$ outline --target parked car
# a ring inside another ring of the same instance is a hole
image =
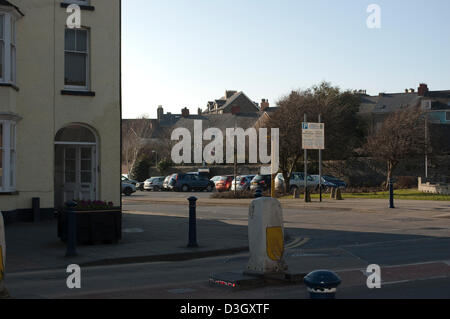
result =
[[[213,181],[212,182],[216,183],[222,176],[215,176],[209,180]]]
[[[221,192],[228,191],[230,190],[233,179],[233,176],[220,176],[220,177],[215,183],[215,187],[217,191]]]
[[[252,179],[256,176],[254,175],[243,175],[241,176],[237,176],[235,180],[232,181],[231,188],[230,190],[234,191],[235,189],[238,191],[245,191],[250,190],[250,187]]]
[[[121,190],[122,194],[124,194],[126,196],[130,196],[137,191],[135,185],[132,184],[127,182],[122,181],[122,185]]]
[[[163,182],[162,189],[164,191],[170,191],[169,184],[171,179],[173,175],[176,175],[174,174],[167,176],[166,177]]]
[[[333,176],[329,175],[324,175],[323,178],[326,182],[336,185],[333,187],[345,188],[347,187],[347,183]]]
[[[188,192],[192,190],[201,191],[207,190],[205,191],[211,192],[214,188],[214,183],[204,176],[194,173],[190,173],[186,174],[173,174],[168,185],[169,189],[176,191]]]
[[[134,180],[133,180],[129,178],[125,175],[122,175],[121,180],[121,181],[126,183],[133,184],[135,187],[136,185],[137,183],[138,185],[138,181]]]
[[[271,176],[270,174],[268,175],[257,175],[251,180],[250,189],[251,191],[255,191],[257,188],[261,188],[263,191],[270,190],[271,188]]]
[[[144,189],[147,191],[161,191],[163,188],[163,183],[165,179],[165,177],[162,176],[158,177],[152,177],[144,182]]]
[[[290,187],[289,191],[292,192],[296,189],[301,189],[305,187],[305,184],[304,173],[299,172],[295,172],[291,174],[290,184],[289,188]],[[280,173],[276,175],[275,182],[275,186],[277,190],[284,190],[285,186],[284,176]],[[317,188],[319,184],[318,175],[315,179],[314,175],[308,175],[307,182],[307,187],[310,188]]]

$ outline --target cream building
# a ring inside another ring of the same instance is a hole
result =
[[[76,199],[86,199],[110,201],[120,207],[120,162],[121,76],[120,72],[121,44],[121,0],[0,0],[0,208],[7,221],[32,219],[32,198],[40,198],[41,216],[51,217],[56,209],[66,201]],[[81,27],[73,29],[67,28],[67,19],[72,14],[67,12],[67,7],[75,2],[81,9]]]

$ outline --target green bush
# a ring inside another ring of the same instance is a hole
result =
[[[141,156],[137,161],[135,165],[131,174],[131,178],[139,182],[142,182],[146,180],[150,177],[149,174],[149,168],[151,165],[151,161],[149,157],[147,156]]]

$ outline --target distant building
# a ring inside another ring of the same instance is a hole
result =
[[[366,120],[370,127],[376,130],[380,129],[384,120],[387,116],[395,111],[418,107],[427,114],[430,132],[433,142],[439,142],[439,148],[444,152],[450,152],[450,90],[436,91],[430,91],[427,84],[421,83],[417,90],[411,88],[406,90],[402,93],[381,93],[377,96],[369,96],[363,93],[361,95],[361,102],[359,115]]]
[[[244,92],[230,91],[225,91],[225,96],[217,100],[208,102],[207,107],[203,114],[224,114],[229,113],[233,114],[246,113],[257,113],[261,111],[257,103],[254,102],[246,96]],[[265,100],[263,100],[264,106],[269,103]]]

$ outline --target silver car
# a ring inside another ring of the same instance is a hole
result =
[[[165,177],[163,176],[159,176],[161,177],[152,177],[144,182],[144,190],[149,191],[161,191],[163,188],[163,184]]]
[[[235,189],[238,191],[246,191],[250,189],[252,179],[256,176],[254,175],[240,175],[242,176],[237,176],[235,180],[232,181],[231,187],[231,191],[234,191]]]
[[[295,172],[291,174],[290,185],[290,192],[294,191],[296,189],[301,189],[305,187],[304,173],[299,173]],[[276,175],[275,182],[275,186],[277,190],[284,190],[285,186],[284,176],[280,173]],[[307,182],[307,187],[310,188],[317,188],[319,184],[318,179],[318,175],[316,179],[314,176],[308,175]]]
[[[131,196],[132,194],[136,192],[136,188],[133,184],[122,181],[122,188],[121,192],[126,196]]]

